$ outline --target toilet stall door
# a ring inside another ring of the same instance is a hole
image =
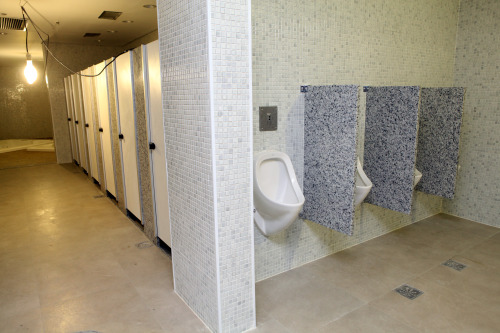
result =
[[[81,167],[88,172],[89,168],[88,163],[88,159],[86,145],[86,137],[84,125],[85,123],[85,119],[83,111],[82,94],[81,82],[80,78],[76,73],[71,76],[73,96],[73,102],[75,113],[75,124],[78,142],[78,148],[80,160],[79,162]]]
[[[97,123],[94,119],[94,95],[92,77],[85,77],[85,76],[81,78],[82,86],[82,93],[84,109],[85,119],[85,128],[87,140],[89,157],[89,166],[90,168],[89,173],[92,178],[98,182],[100,182],[98,169],[97,164],[97,153],[95,135],[95,127]],[[82,71],[82,74],[87,75],[93,75],[93,68],[91,67]]]
[[[115,75],[118,116],[119,121],[120,141],[123,165],[126,209],[132,213],[137,219],[142,220],[141,213],[141,207],[139,187],[136,135],[136,123],[135,119],[133,81],[132,64],[132,51],[118,57],[115,62]]]
[[[143,46],[143,56],[144,80],[148,126],[149,141],[154,144],[154,149],[150,150],[151,169],[152,175],[153,196],[155,209],[155,215],[158,237],[169,246],[171,246],[171,240],[169,214],[169,207],[167,181],[167,171],[165,151],[164,123],[162,106],[161,83],[161,77],[159,55],[159,43],[156,41]]]
[[[65,77],[64,79],[65,93],[67,110],[68,124],[70,136],[71,150],[73,160],[79,162],[78,151],[77,147],[76,130],[74,120],[74,112],[72,92],[71,79],[70,77]]]
[[[113,160],[113,156],[111,132],[109,106],[109,97],[106,71],[95,78],[96,82],[96,94],[98,111],[100,128],[99,129],[99,134],[101,137],[101,149],[103,156],[102,156],[104,172],[105,189],[116,198],[116,187]],[[107,63],[103,62],[95,66],[95,74],[99,73]]]

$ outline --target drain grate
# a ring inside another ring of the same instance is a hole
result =
[[[467,267],[467,266],[463,264],[458,262],[451,259],[448,260],[441,265],[443,265],[449,267],[458,271],[460,271]]]
[[[135,245],[137,248],[141,249],[148,248],[152,246],[153,246],[153,244],[147,241],[143,241],[145,242],[141,242]]]
[[[419,296],[423,294],[423,292],[415,288],[405,284],[399,287],[394,290],[395,291],[401,295],[411,300],[413,300]]]

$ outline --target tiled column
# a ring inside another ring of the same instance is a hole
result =
[[[248,1],[231,0],[227,1],[210,0],[169,1],[159,0],[158,5],[159,35],[168,176],[175,290],[207,325],[211,330],[219,332],[239,332],[255,327],[255,318],[252,207],[252,159],[250,5]]]

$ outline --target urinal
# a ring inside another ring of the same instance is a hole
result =
[[[420,171],[415,168],[414,171],[414,175],[413,188],[415,188],[415,187],[421,179],[422,177],[422,173]]]
[[[289,157],[285,153],[276,151],[263,151],[256,154],[254,158],[254,221],[262,233],[267,236],[277,233],[287,228],[297,217],[304,203],[305,199],[303,194],[298,184],[292,164]]]
[[[360,204],[366,197],[370,191],[373,185],[369,178],[365,174],[360,161],[358,157],[357,162],[357,166],[355,176],[355,180],[354,203],[355,206]]]

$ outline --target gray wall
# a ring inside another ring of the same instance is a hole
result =
[[[500,227],[500,178],[498,171],[500,160],[500,81],[499,70],[500,48],[499,22],[500,10],[500,0],[486,0],[482,1],[462,0],[460,4],[460,12],[457,37],[455,64],[455,86],[466,88],[464,103],[460,141],[459,160],[460,169],[458,171],[455,190],[455,196],[453,200],[444,200],[442,208],[445,212],[494,226]]]
[[[32,85],[28,84],[24,76],[24,71],[25,65],[17,67],[0,67],[0,139],[22,139],[51,138],[53,135],[51,117],[51,112],[47,87],[43,75],[43,62],[33,62],[38,72],[38,78]]]
[[[300,92],[300,85],[314,85],[353,84],[363,86],[419,85],[429,87],[453,85],[455,51],[459,1],[424,0],[420,1],[399,1],[389,0],[367,1],[321,0],[311,2],[295,0],[280,0],[274,1],[252,0],[252,26],[254,135],[253,140],[255,152],[267,149],[283,150],[290,156],[300,184],[303,178],[304,157],[303,96]],[[283,232],[271,237],[265,237],[256,228],[255,233],[255,255],[256,277],[258,281],[360,243],[440,212],[443,199],[419,192],[414,192],[412,214],[408,215],[365,203],[355,208],[353,236],[346,236],[315,223],[299,219]],[[278,130],[274,132],[259,132],[258,127],[258,107],[268,105],[278,105]],[[360,91],[360,101],[357,154],[363,160],[365,110],[364,109],[365,93]]]

